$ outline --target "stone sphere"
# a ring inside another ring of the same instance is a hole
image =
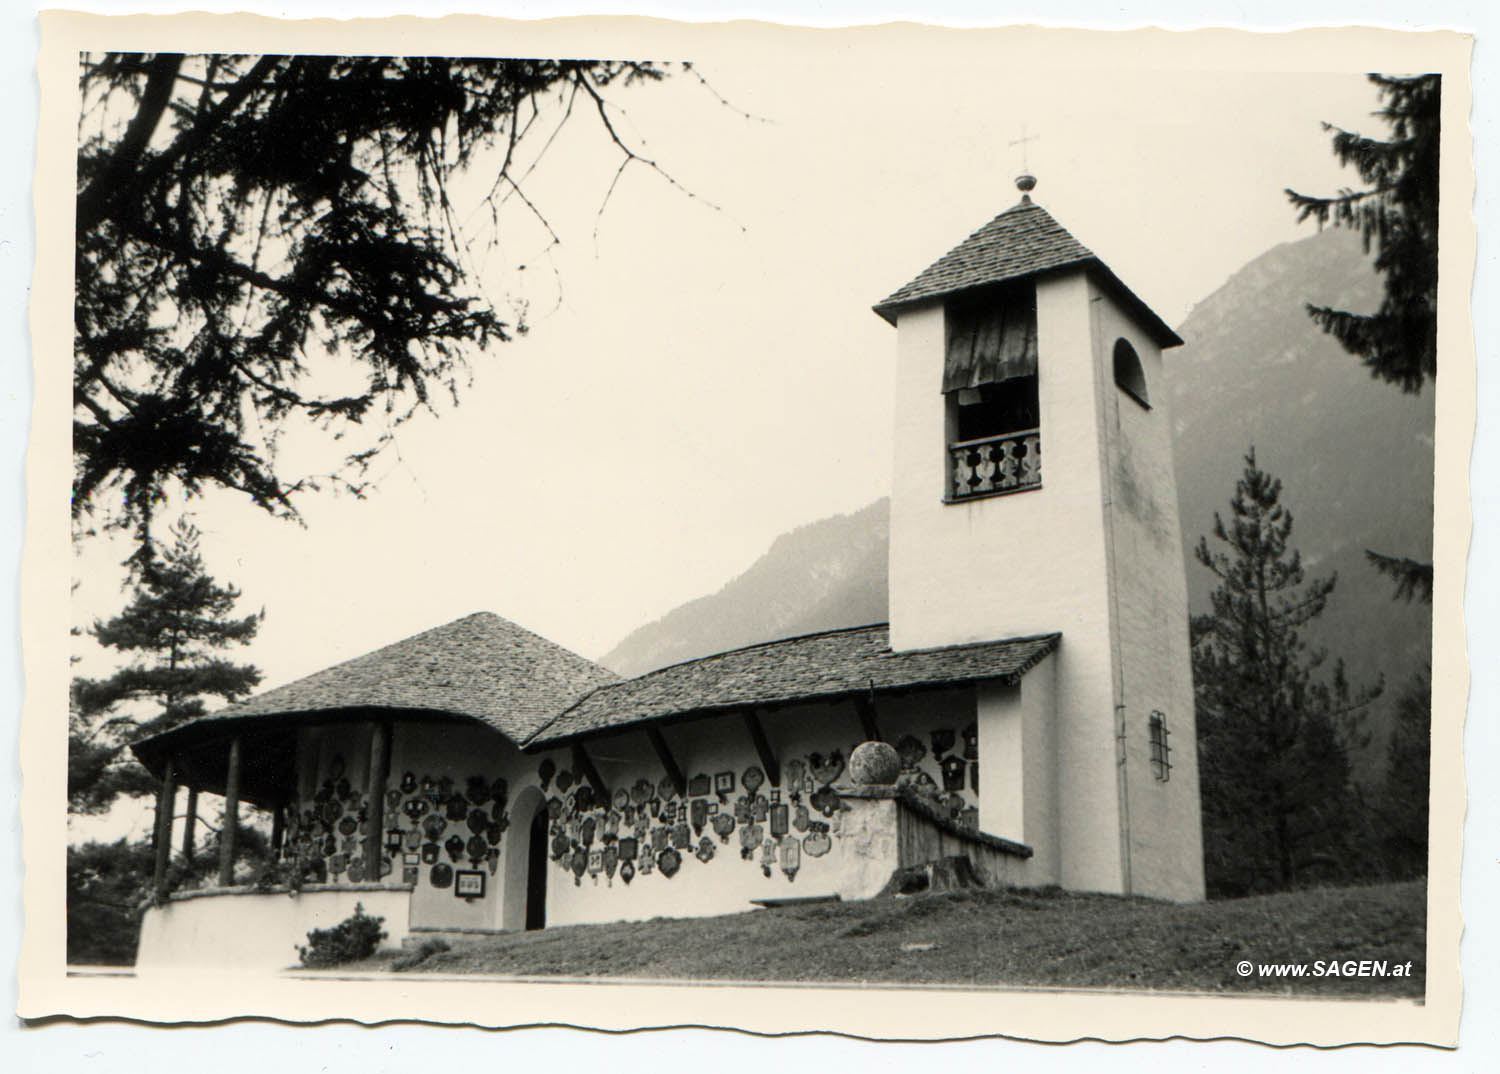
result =
[[[885,742],[863,742],[853,750],[848,765],[850,777],[855,784],[871,786],[889,786],[895,783],[900,773],[900,760],[895,748]]]

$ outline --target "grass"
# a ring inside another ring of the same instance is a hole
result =
[[[417,973],[695,978],[811,982],[894,982],[1309,995],[1422,997],[1425,979],[1425,886],[1420,882],[1311,890],[1187,905],[1053,890],[960,892],[790,907],[714,917],[564,927],[456,941],[450,950],[430,950],[404,968]],[[1412,977],[1305,977],[1298,979],[1238,975],[1235,964],[1362,960],[1411,963]],[[365,967],[387,968],[385,959]]]

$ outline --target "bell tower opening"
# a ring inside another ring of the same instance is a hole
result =
[[[949,502],[1041,488],[1036,290],[1029,280],[1021,284],[988,289],[952,300],[944,307],[945,349],[943,388],[946,404],[947,480],[943,498]]]

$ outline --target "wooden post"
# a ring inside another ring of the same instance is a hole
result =
[[[279,856],[284,838],[284,825],[285,803],[278,802],[273,806],[272,816],[271,849],[273,856]]]
[[[189,784],[185,817],[182,847],[182,855],[186,863],[190,866],[194,863],[197,811],[198,789],[194,784]]]
[[[387,725],[377,722],[371,725],[366,791],[367,799],[367,828],[364,844],[365,871],[364,880],[377,883],[381,877],[381,865],[384,854],[384,800],[387,775],[389,730]]]
[[[875,706],[872,693],[869,697],[861,696],[855,698],[855,706],[861,725],[862,732],[866,741],[883,741],[877,723]]]
[[[162,780],[157,794],[154,840],[155,855],[153,877],[154,886],[160,887],[165,880],[170,858],[171,828],[177,787],[176,783],[175,758],[169,756],[165,761]]]
[[[232,886],[237,837],[241,768],[241,738],[235,735],[230,741],[228,757],[223,825],[220,833],[218,885],[222,887]]]

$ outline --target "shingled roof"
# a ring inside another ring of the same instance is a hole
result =
[[[990,221],[903,286],[872,308],[893,325],[900,309],[933,301],[956,293],[1072,267],[1085,268],[1133,312],[1161,347],[1179,346],[1183,341],[1091,252],[1028,196]]]
[[[381,709],[475,718],[519,744],[585,693],[618,677],[598,664],[492,613],[480,612],[426,631],[186,723],[172,731],[134,744],[141,759],[160,754],[169,739],[197,738],[213,724],[255,717],[283,717],[350,709]]]
[[[540,730],[525,744],[529,747],[550,745],[605,730],[613,730],[663,718],[696,715],[755,706],[858,695],[876,691],[995,679],[1014,682],[1058,646],[1060,633],[924,650],[894,652],[890,649],[888,624],[878,624],[764,643],[679,664],[594,690]]]

